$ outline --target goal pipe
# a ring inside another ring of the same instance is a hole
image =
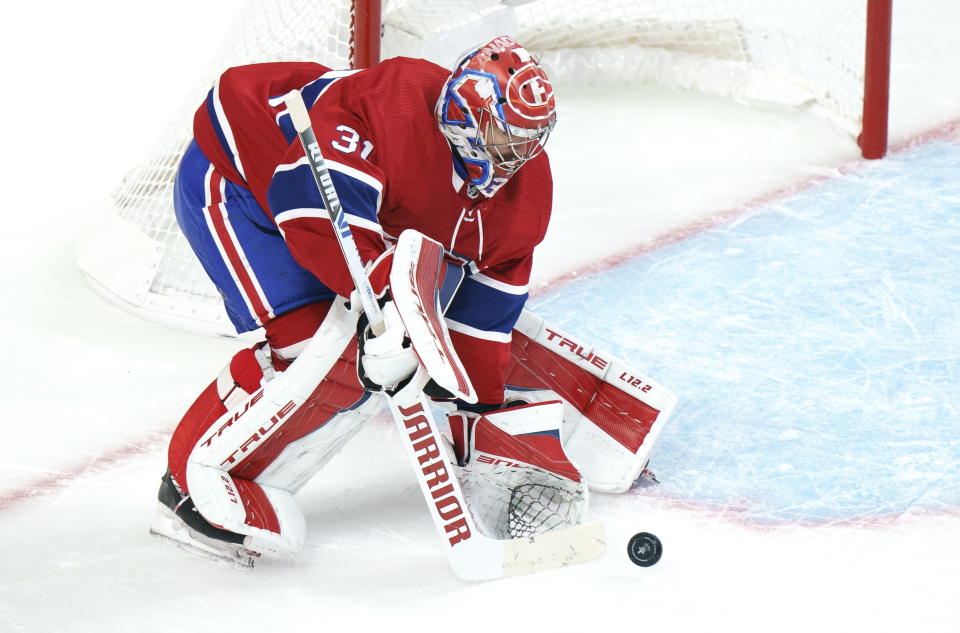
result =
[[[869,159],[883,158],[887,151],[888,137],[889,93],[893,0],[867,0],[866,15],[863,100],[861,131],[856,139],[863,157]],[[353,0],[351,12],[351,68],[366,68],[381,61],[381,0]]]
[[[889,86],[890,72],[892,20],[892,8],[893,0],[868,0],[866,22],[866,36],[862,127],[858,142],[863,157],[869,159],[880,159],[886,154],[888,139]]]
[[[367,68],[379,62],[381,53],[381,0],[353,0],[351,11],[351,67],[355,69]]]

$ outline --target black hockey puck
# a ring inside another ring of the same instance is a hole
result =
[[[661,558],[663,549],[662,544],[658,537],[651,533],[645,532],[641,532],[636,534],[630,538],[627,547],[628,556],[633,563],[642,567],[648,567],[657,563]]]

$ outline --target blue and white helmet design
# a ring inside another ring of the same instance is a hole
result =
[[[445,83],[437,103],[435,111],[440,130],[460,157],[467,172],[471,190],[487,197],[493,196],[523,164],[540,153],[556,121],[556,111],[552,85],[543,70],[527,51],[510,37],[501,36],[482,46],[470,50],[459,59],[452,74]]]

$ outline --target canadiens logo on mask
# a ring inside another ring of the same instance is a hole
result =
[[[520,98],[524,105],[531,109],[542,108],[548,104],[553,98],[552,88],[545,78],[537,74],[521,83],[519,88]]]
[[[526,50],[511,38],[504,36],[495,39],[483,46],[469,51],[458,61],[453,72],[444,85],[436,106],[436,114],[440,129],[459,156],[467,173],[471,192],[490,197],[526,162],[540,153],[556,121],[555,103],[552,86],[544,71]]]

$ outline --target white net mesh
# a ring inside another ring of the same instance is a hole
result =
[[[711,92],[746,101],[758,99],[803,106],[856,134],[862,103],[866,0],[794,2],[790,0],[548,0],[506,4],[496,0],[386,0],[383,11],[383,57],[403,54],[425,57],[448,66],[465,47],[503,33],[513,34],[541,59],[556,82],[631,84],[651,82],[677,88]],[[282,60],[314,60],[332,67],[348,67],[350,51],[351,0],[250,0],[214,61],[209,65],[208,82],[191,92],[146,163],[133,169],[114,193],[104,226],[89,241],[79,261],[87,279],[106,296],[147,317],[209,332],[233,333],[218,296],[178,230],[172,210],[173,179],[180,155],[190,139],[190,120],[213,78],[226,67],[247,63]]]
[[[461,484],[469,510],[481,532],[490,538],[505,539],[528,537],[546,532],[581,524],[587,509],[587,488],[581,483],[576,483],[539,468],[526,465],[522,466],[494,465],[474,460],[460,470]]]
[[[540,0],[517,7],[519,38],[528,48],[542,52],[544,64],[565,80],[581,83],[622,82],[649,83],[716,93],[740,99],[818,105],[839,124],[853,131],[857,126],[862,106],[866,3],[862,0],[837,3],[829,0],[808,0],[802,3],[789,0],[646,0],[638,2],[612,2],[608,0]]]
[[[523,484],[512,489],[507,514],[507,532],[514,538],[528,537],[542,533],[576,525],[582,522],[581,501],[569,491],[559,487],[540,484]]]
[[[204,272],[177,225],[172,206],[174,176],[181,156],[192,137],[192,118],[214,78],[228,67],[248,63],[287,60],[312,60],[337,68],[350,66],[350,0],[311,0],[307,2],[269,2],[261,0],[246,4],[206,73],[208,79],[194,89],[153,148],[147,162],[132,169],[113,194],[105,225],[91,238],[79,261],[88,279],[109,298],[147,317],[203,331],[230,335],[233,330],[223,309],[219,294]],[[137,252],[127,252],[132,243],[147,252],[138,257]],[[117,267],[129,267],[120,279],[116,279]]]

